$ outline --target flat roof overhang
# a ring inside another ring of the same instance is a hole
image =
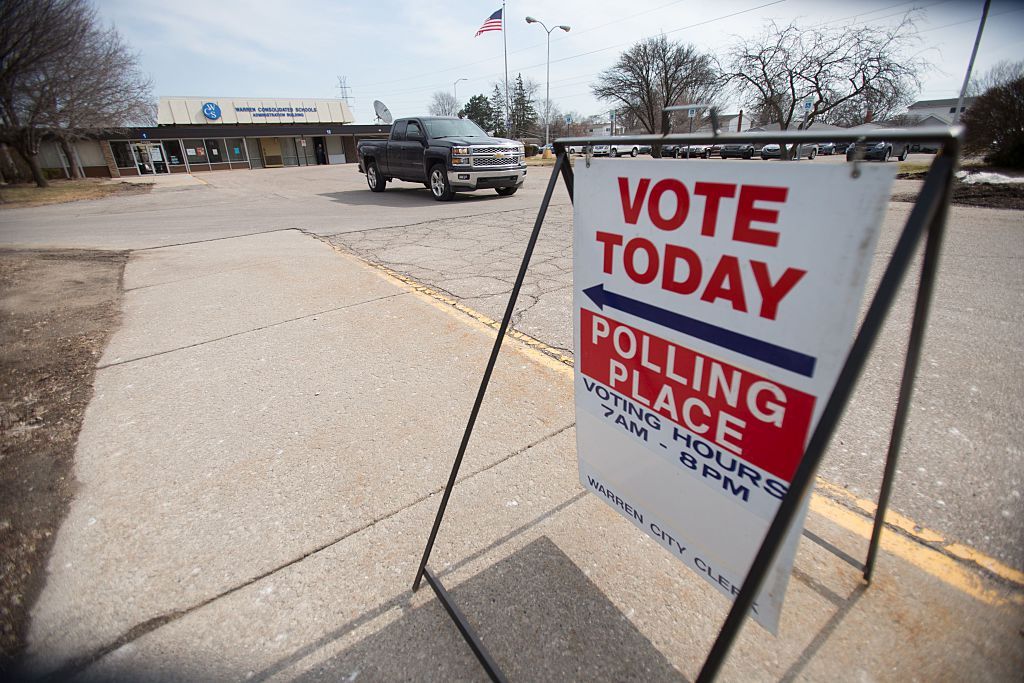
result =
[[[126,128],[114,131],[105,131],[97,137],[104,139],[113,140],[122,139],[153,139],[253,137],[321,136],[328,135],[390,135],[390,125],[361,124],[296,124],[254,124],[168,125],[152,127]]]

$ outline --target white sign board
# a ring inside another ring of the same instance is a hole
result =
[[[310,124],[335,123],[351,123],[354,118],[345,100],[332,99],[275,99],[229,98],[160,97],[158,107],[158,125],[272,124],[287,123]]]
[[[575,168],[574,324],[578,455],[581,483],[726,595],[736,596],[794,473],[848,351],[895,169],[892,165],[864,166],[855,180],[847,166],[789,162],[742,165],[732,162],[595,160]],[[806,509],[806,503],[756,601],[751,616],[775,633]],[[828,214],[820,212],[822,197],[828,197]]]

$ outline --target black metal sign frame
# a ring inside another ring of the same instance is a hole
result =
[[[820,419],[784,497],[701,670],[697,683],[712,681],[723,664],[784,541],[806,495],[811,491],[819,466],[923,236],[927,236],[902,378],[867,558],[862,565],[810,533],[806,534],[863,571],[864,582],[870,584],[899,454],[930,307],[948,209],[950,190],[959,157],[961,128],[877,129],[861,135],[852,131],[832,131],[827,136],[836,142],[937,143],[941,149],[930,167],[923,186],[889,260]],[[653,136],[560,138],[554,142],[556,160],[449,477],[413,583],[414,593],[425,578],[492,681],[507,680],[437,577],[427,565],[527,271],[545,217],[559,177],[563,179],[570,198],[574,202],[574,174],[567,155],[568,147],[585,147],[587,164],[594,145],[624,144],[629,145],[756,143],[800,144],[817,142],[823,137],[820,131],[807,130],[772,133],[723,133]],[[856,157],[850,171],[856,178],[861,160]]]

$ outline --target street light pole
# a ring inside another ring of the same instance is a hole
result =
[[[554,26],[550,29],[541,21],[527,15],[526,20],[528,24],[536,23],[541,25],[547,34],[546,86],[545,109],[545,148],[550,142],[550,39],[551,33],[554,29],[559,28],[566,32],[570,31],[571,26],[565,25]]]
[[[456,80],[453,84],[453,96],[456,101],[456,106],[458,102],[457,93],[457,86],[458,82],[465,81],[469,79],[464,77]]]

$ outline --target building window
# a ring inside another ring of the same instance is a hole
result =
[[[187,159],[190,164],[204,164],[208,162],[208,155],[202,140],[184,140],[185,148],[185,154]]]
[[[240,138],[225,139],[228,158],[231,162],[236,162],[245,163],[247,160],[245,146],[243,140]]]
[[[184,165],[184,160],[181,147],[179,140],[164,140],[163,145],[167,156],[168,162],[171,166],[175,166]]]
[[[219,139],[205,139],[205,145],[208,156],[208,160],[212,163],[225,162],[228,160],[224,148],[223,141]]]
[[[135,168],[136,163],[128,142],[111,142],[110,146],[117,167],[122,168]]]

